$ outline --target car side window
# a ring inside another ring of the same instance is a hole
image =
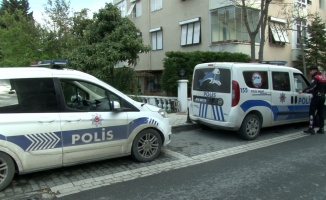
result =
[[[71,79],[61,79],[60,82],[62,89],[65,101],[66,107],[76,111],[90,111],[90,112],[94,111],[98,112],[113,111],[125,111],[134,109],[133,106],[117,95],[106,89],[92,83],[84,81]]]
[[[0,113],[35,113],[54,112],[58,112],[58,107],[54,83],[52,78],[31,78],[29,79],[13,79],[1,80],[0,99]]]
[[[267,71],[244,71],[243,74],[244,79],[247,86],[247,87],[257,89],[268,89],[268,75]]]
[[[309,83],[305,77],[302,74],[296,73],[294,75],[294,83],[295,89],[297,92],[304,89],[308,87]]]
[[[290,83],[289,74],[288,72],[272,72],[272,78],[273,86],[273,90],[282,91],[291,91],[291,87]]]

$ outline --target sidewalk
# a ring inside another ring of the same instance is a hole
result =
[[[191,130],[199,128],[197,124],[193,122],[194,123],[187,123],[187,113],[183,112],[178,112],[180,113],[172,113],[168,114],[170,122],[170,124],[172,127],[172,133],[177,133],[183,131]]]

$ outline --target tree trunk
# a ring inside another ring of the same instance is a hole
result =
[[[301,56],[302,54],[301,58],[302,56],[302,61],[304,73],[305,76],[307,76],[306,67],[305,55],[304,50],[303,40],[302,38],[301,27],[299,27],[298,30],[298,34],[300,46]]]

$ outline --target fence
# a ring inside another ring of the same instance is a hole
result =
[[[179,102],[177,97],[171,97],[157,96],[153,96],[135,95],[127,95],[130,97],[135,100],[139,102],[148,103],[148,104],[156,106],[163,109],[168,112],[180,112],[180,102]]]

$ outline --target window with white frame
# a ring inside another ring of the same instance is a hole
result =
[[[233,6],[228,6],[211,11],[211,42],[228,41],[250,41],[250,37],[243,21],[244,16],[241,8]],[[248,7],[247,14],[248,20],[252,30],[257,26],[260,14],[259,10],[249,9]],[[255,40],[256,43],[259,43],[261,35],[257,34]]]
[[[269,26],[269,41],[272,43],[279,44],[283,45],[281,44],[289,43],[289,40],[285,25],[286,25],[286,20],[282,19],[274,18],[275,17],[270,17]]]
[[[302,7],[306,8],[307,6],[307,1],[309,0],[297,0],[297,4],[301,7]]]
[[[296,20],[294,23],[294,27],[295,31],[293,31],[294,35],[295,43],[295,48],[300,48],[300,37],[299,32],[301,32],[301,37],[303,44],[304,42],[304,38],[308,37],[307,36],[307,24],[306,20]]]
[[[196,17],[198,18],[195,18],[179,22],[179,24],[181,27],[181,46],[191,45],[196,44],[200,44],[201,40],[201,26],[200,17]]]
[[[127,3],[126,5],[126,0],[121,1],[120,3],[116,4],[117,8],[121,11],[121,17],[125,17],[126,15],[126,7]]]
[[[132,2],[132,3],[127,13],[127,16],[130,16],[131,14],[132,18],[140,17],[142,14],[142,4],[141,0],[136,1]]]
[[[162,1],[164,0],[151,0],[150,4],[151,2],[151,10],[152,12],[158,10],[162,9]]]
[[[151,36],[152,46],[152,50],[162,50],[163,48],[163,34],[162,27],[156,27],[158,28],[154,28],[150,30]]]

